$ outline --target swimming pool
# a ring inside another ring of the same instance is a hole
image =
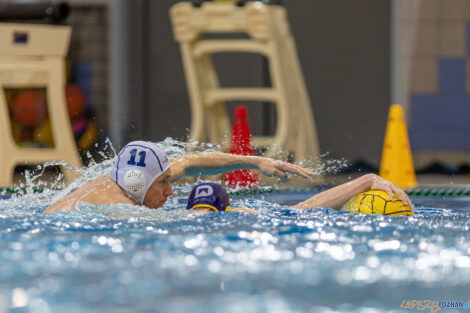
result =
[[[414,197],[417,210],[414,217],[357,215],[326,209],[300,211],[289,209],[287,204],[307,198],[312,192],[296,191],[233,197],[233,205],[257,208],[261,213],[253,215],[232,212],[203,215],[183,210],[185,198],[183,189],[160,210],[121,206],[83,207],[76,212],[46,215],[40,214],[46,205],[34,205],[37,200],[46,204],[51,194],[31,194],[0,201],[0,312],[277,312],[381,312],[407,310],[399,307],[404,300],[468,301],[470,282],[470,198]]]
[[[470,273],[470,197],[412,197],[417,209],[414,217],[361,215],[335,211],[331,209],[299,210],[289,209],[289,205],[307,198],[319,191],[292,191],[232,196],[232,205],[258,209],[258,215],[235,212],[216,213],[205,215],[184,209],[191,185],[179,185],[162,209],[156,210],[124,205],[91,206],[84,205],[74,212],[45,215],[41,213],[49,204],[91,179],[109,172],[114,160],[110,159],[82,169],[80,178],[63,190],[46,189],[41,193],[33,193],[33,187],[43,188],[42,175],[26,175],[26,194],[0,196],[0,313],[97,312],[243,312],[381,312],[411,310],[399,307],[408,300],[469,301]],[[161,144],[170,157],[188,152],[188,144],[168,139]],[[208,152],[215,147],[208,145],[203,148]],[[61,187],[54,182],[50,187]]]

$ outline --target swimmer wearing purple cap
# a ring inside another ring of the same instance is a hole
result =
[[[198,185],[193,188],[188,199],[187,209],[199,210],[201,209],[208,210],[212,212],[231,211],[232,209],[229,196],[222,185],[214,183],[203,183]]]
[[[228,194],[223,186],[219,184],[210,182],[206,182],[196,185],[192,190],[189,196],[186,209],[206,213],[222,212],[231,211],[240,211],[248,213],[256,213],[256,211],[251,209],[243,208],[232,208],[230,199]]]

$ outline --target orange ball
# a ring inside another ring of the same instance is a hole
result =
[[[12,106],[12,116],[14,120],[23,126],[30,127],[37,127],[42,121],[46,119],[47,115],[47,107],[46,98],[44,92],[36,90],[23,90],[15,97]]]
[[[86,97],[84,93],[78,86],[73,84],[66,85],[66,99],[68,111],[70,119],[75,120],[82,116],[85,110],[86,106]]]

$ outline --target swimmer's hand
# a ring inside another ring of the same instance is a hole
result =
[[[395,184],[377,175],[373,174],[367,174],[368,178],[370,182],[370,190],[382,190],[386,192],[392,201],[397,200],[394,194],[398,195],[399,199],[406,205],[411,206],[409,207],[414,208],[412,203],[407,194],[400,188]]]
[[[257,164],[258,168],[264,175],[271,176],[276,176],[282,178],[286,178],[286,173],[293,173],[301,176],[306,178],[310,178],[313,174],[309,171],[299,166],[294,164],[276,160],[271,159],[262,157],[258,157],[257,160],[258,160]]]

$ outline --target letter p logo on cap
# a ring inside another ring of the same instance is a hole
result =
[[[205,197],[209,196],[213,194],[213,190],[212,186],[208,185],[200,185],[202,186],[198,186],[195,193],[195,198],[204,197]]]

